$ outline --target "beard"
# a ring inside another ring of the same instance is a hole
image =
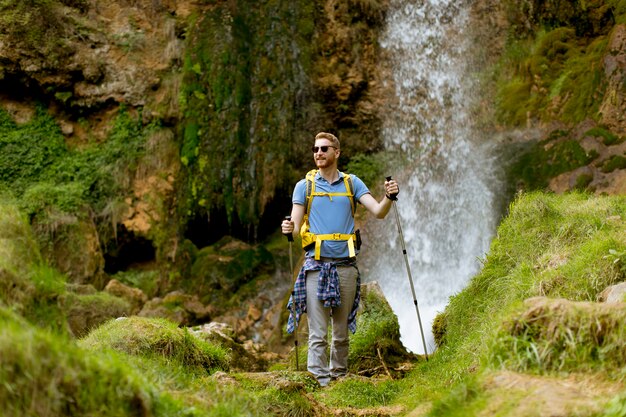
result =
[[[334,162],[334,158],[330,157],[324,157],[320,158],[315,158],[315,163],[318,168],[324,168],[332,166]]]

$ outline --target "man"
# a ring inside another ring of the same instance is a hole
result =
[[[357,176],[344,174],[337,169],[340,152],[340,142],[333,134],[322,132],[315,137],[315,143],[312,149],[317,171],[310,171],[306,178],[296,184],[292,200],[291,220],[284,220],[280,226],[284,235],[300,230],[306,253],[305,261],[296,282],[292,298],[295,314],[289,317],[288,331],[293,331],[301,313],[306,312],[308,316],[309,334],[307,367],[322,386],[326,386],[331,380],[346,375],[349,342],[348,329],[356,331],[356,312],[360,296],[360,278],[355,256],[358,250],[358,238],[354,231],[354,220],[355,200],[381,220],[387,215],[392,205],[391,196],[400,192],[396,181],[385,181],[386,196],[379,202],[370,193],[366,185]],[[330,365],[326,354],[328,325],[332,317],[332,336]]]

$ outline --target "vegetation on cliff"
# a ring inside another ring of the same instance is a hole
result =
[[[512,168],[512,180],[519,189],[548,189],[559,192],[577,189],[609,194],[625,192],[619,184],[624,174],[624,150],[621,144],[626,136],[624,115],[623,64],[624,55],[623,40],[626,33],[626,4],[619,0],[596,0],[587,2],[506,2],[502,5],[506,28],[505,41],[496,65],[492,68],[495,85],[495,118],[500,125],[510,128],[537,128],[543,131],[538,141],[527,145]]]
[[[579,122],[587,118],[599,120],[598,110],[606,91],[607,85],[603,59],[608,52],[607,44],[610,33],[617,25],[626,23],[626,6],[622,0],[598,0],[589,2],[506,2],[505,6],[510,27],[507,42],[501,61],[499,72],[497,115],[502,122],[516,126],[525,125],[529,119],[547,122],[557,119],[566,122]]]

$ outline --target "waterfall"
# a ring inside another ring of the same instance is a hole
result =
[[[460,291],[480,268],[479,260],[487,251],[500,215],[499,199],[502,185],[489,140],[484,138],[474,129],[470,112],[473,104],[475,87],[468,58],[471,54],[469,38],[469,2],[454,0],[392,0],[387,22],[387,30],[380,41],[389,67],[389,90],[395,93],[394,103],[384,116],[383,133],[387,149],[399,151],[409,162],[391,167],[389,173],[399,180],[401,191],[397,204],[429,353],[435,348],[431,328],[435,314],[444,310],[450,296]],[[411,351],[421,354],[424,350],[394,215],[391,211],[384,221],[368,221],[364,229],[366,247],[362,252],[365,280],[377,280],[399,319],[403,344]],[[400,166],[408,166],[399,172],[392,172]]]

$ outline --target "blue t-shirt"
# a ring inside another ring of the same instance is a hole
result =
[[[326,234],[335,233],[350,234],[354,232],[354,219],[351,212],[350,196],[317,196],[312,198],[311,208],[309,214],[310,231],[315,234]],[[321,242],[321,257],[342,258],[349,257],[347,241],[336,241],[326,240]],[[341,193],[347,192],[344,180],[344,174],[339,171],[339,178],[332,184],[328,183],[318,171],[315,177],[315,192]],[[296,184],[293,194],[292,203],[302,205],[306,205],[306,179],[302,179]],[[357,200],[370,191],[359,177],[350,174],[353,182],[354,194]],[[314,256],[314,247],[307,251],[307,256]]]

